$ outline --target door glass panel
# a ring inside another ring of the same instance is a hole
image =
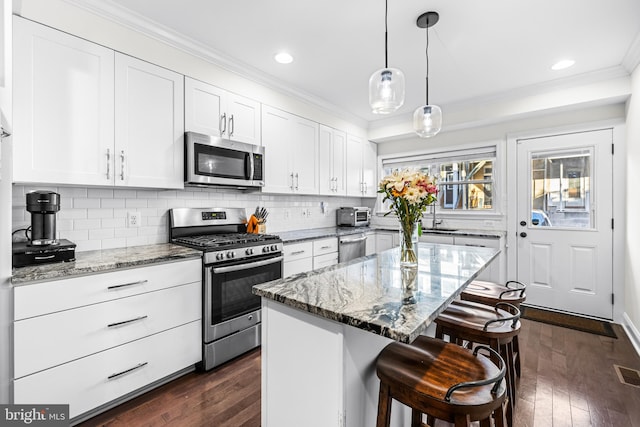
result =
[[[531,214],[530,225],[537,227],[577,228],[589,229],[593,228],[591,211],[592,187],[591,175],[593,158],[592,148],[579,150],[537,153],[533,153],[531,159]]]

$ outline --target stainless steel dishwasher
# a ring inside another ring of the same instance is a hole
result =
[[[367,236],[363,233],[358,233],[340,237],[339,242],[339,262],[349,261],[353,259],[366,256],[366,242]]]

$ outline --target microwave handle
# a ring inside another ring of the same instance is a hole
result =
[[[247,153],[245,157],[245,177],[248,179],[253,180],[254,172],[254,158],[253,153]]]

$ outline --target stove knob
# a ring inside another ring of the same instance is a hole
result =
[[[277,245],[271,245],[271,251],[277,251],[278,247]]]
[[[246,255],[251,255],[253,254],[253,250],[252,248],[248,248],[247,250],[246,248],[246,252],[245,250]]]
[[[226,258],[235,258],[235,252],[231,251],[227,252],[226,256],[228,257]]]
[[[216,256],[216,260],[223,260],[224,258],[224,254],[222,253],[217,253]]]
[[[264,253],[270,252],[268,251],[270,250],[268,246],[264,246],[262,250],[263,254]]]

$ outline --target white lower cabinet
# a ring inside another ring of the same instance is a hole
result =
[[[14,385],[14,403],[19,404],[31,404],[35,402],[51,404],[70,404],[70,418],[75,417],[163,378],[197,362],[201,359],[201,321],[195,321],[185,325],[98,353],[40,372],[15,380]]]
[[[479,247],[488,247],[502,250],[498,257],[488,265],[486,269],[477,276],[477,280],[484,280],[499,283],[505,283],[506,270],[503,274],[503,268],[506,269],[506,264],[505,260],[503,238],[493,237],[481,237],[455,236],[455,245]]]
[[[315,240],[313,242],[313,269],[316,269],[333,265],[338,263],[338,239],[334,237]]]
[[[14,346],[14,404],[38,403],[70,404],[70,417],[76,417],[188,368],[201,360],[201,260],[197,258],[181,261],[102,273],[86,276],[15,286],[14,291],[14,321],[13,326]]]
[[[313,270],[313,245],[312,241],[306,241],[306,242],[286,244],[283,245],[284,258],[283,267],[283,277],[287,277],[293,275]]]
[[[379,253],[397,246],[399,245],[399,232],[393,232],[377,231],[376,236],[376,253]]]

